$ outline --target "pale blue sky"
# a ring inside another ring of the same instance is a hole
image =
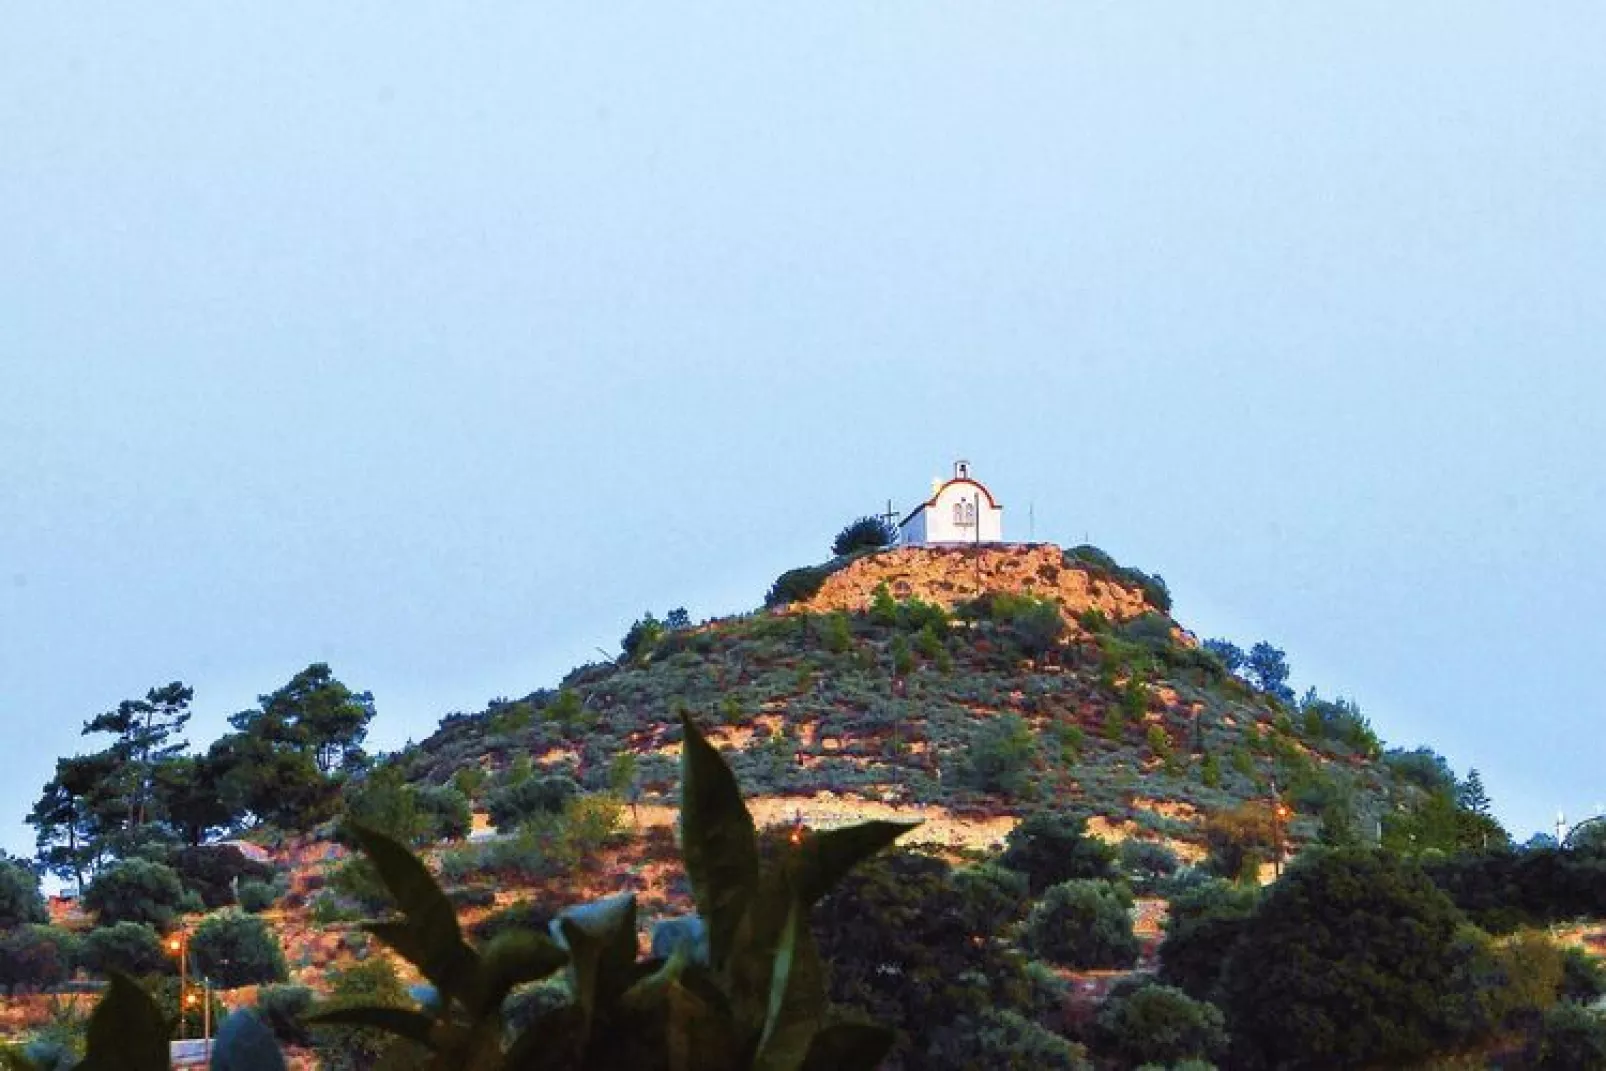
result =
[[[1009,533],[1095,543],[1171,582],[1180,619],[1201,633],[1286,647],[1299,684],[1355,696],[1390,743],[1435,745],[1462,771],[1479,766],[1504,818],[1522,835],[1606,798],[1598,771],[1606,510],[1600,466],[1606,325],[1606,11],[1597,4],[698,3],[638,4],[25,6],[0,18],[0,844],[32,850],[21,817],[85,718],[171,678],[197,688],[196,739],[315,659],[379,700],[378,745],[426,736],[441,714],[539,687],[616,640],[639,612],[685,604],[696,617],[752,607],[777,572],[820,557],[840,524],[891,499],[907,507],[955,456],[968,456],[1004,502]]]

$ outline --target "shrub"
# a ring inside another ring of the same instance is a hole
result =
[[[339,1008],[376,1006],[406,1008],[414,1005],[389,958],[374,957],[350,967],[329,971],[330,992],[328,1006]],[[394,1036],[371,1027],[334,1026],[316,1025],[311,1031],[322,1067],[330,1071],[356,1071],[374,1067],[382,1055],[396,1047]],[[397,1059],[394,1066],[407,1066],[405,1061]],[[402,1054],[393,1052],[390,1058],[395,1059]]]
[[[198,893],[206,909],[216,909],[233,903],[235,899],[234,886],[249,881],[267,882],[275,877],[273,866],[250,859],[236,845],[203,845],[186,848],[175,854],[172,864],[185,888]]]
[[[203,919],[190,938],[189,946],[199,971],[208,976],[222,989],[258,983],[283,982],[287,975],[285,961],[277,939],[261,918],[226,908]]]
[[[1181,990],[1161,984],[1148,984],[1126,994],[1111,996],[1100,1009],[1095,1023],[1100,1040],[1098,1051],[1111,1054],[1128,1064],[1174,1064],[1186,1059],[1210,1060],[1218,1056],[1226,1044],[1225,1021],[1221,1011],[1211,1004],[1193,999]]]
[[[983,864],[956,870],[952,875],[952,884],[960,895],[965,923],[972,934],[980,936],[995,936],[1022,918],[1030,895],[1026,875],[996,864]]]
[[[1534,1045],[1533,1066],[1544,1071],[1599,1071],[1606,1068],[1606,1018],[1600,1013],[1569,1001],[1563,1001],[1546,1012]]]
[[[1179,868],[1180,860],[1174,851],[1165,844],[1128,837],[1118,848],[1120,863],[1134,889],[1146,893],[1154,893],[1161,883]]]
[[[129,859],[115,864],[99,873],[86,891],[83,900],[85,907],[95,912],[101,924],[125,921],[146,923],[164,930],[173,920],[183,899],[184,889],[176,872],[167,866],[141,859]]]
[[[65,931],[45,925],[25,924],[0,934],[0,982],[8,995],[14,995],[19,988],[41,990],[56,986],[65,979],[70,971],[74,942],[72,936]]]
[[[1067,567],[1083,567],[1141,591],[1149,605],[1162,613],[1169,613],[1172,607],[1172,600],[1168,589],[1162,577],[1148,574],[1134,568],[1120,566],[1107,553],[1096,547],[1084,544],[1064,551],[1064,562]]]
[[[1025,817],[1007,836],[1004,851],[998,859],[999,865],[1024,873],[1032,893],[1037,894],[1053,885],[1076,879],[1110,879],[1115,877],[1115,850],[1101,840],[1087,835],[1085,816],[1061,811],[1039,811]]]
[[[1134,934],[1130,912],[1133,900],[1125,887],[1105,881],[1075,880],[1051,886],[1028,917],[1025,932],[1025,945],[1034,955],[1053,963],[1080,969],[1129,967],[1136,962],[1141,948]]]
[[[25,862],[0,854],[0,930],[8,929],[28,923],[48,923],[48,913],[40,891],[38,878]]]
[[[973,733],[963,769],[963,778],[969,786],[979,791],[1014,797],[1024,794],[1030,786],[1029,774],[1038,754],[1035,740],[1027,724],[1019,715],[1007,714],[985,720]]]
[[[1258,801],[1247,801],[1228,811],[1215,812],[1205,820],[1204,833],[1209,855],[1207,864],[1212,871],[1227,879],[1256,878],[1261,865],[1274,857],[1278,832],[1276,819],[1268,805]]]
[[[311,1031],[301,1020],[301,1016],[311,1009],[313,1002],[313,990],[307,986],[276,984],[261,987],[257,994],[255,1010],[277,1039],[284,1044],[306,1047],[312,1043]]]
[[[159,934],[148,925],[131,922],[121,922],[110,926],[96,927],[84,936],[80,951],[81,962],[89,970],[104,977],[114,970],[137,976],[176,970],[176,962],[166,953]]]
[[[485,799],[491,822],[500,830],[510,830],[538,814],[554,814],[562,811],[569,799],[579,794],[581,788],[573,779],[562,775],[535,775],[491,792]]]
[[[883,548],[897,542],[897,530],[889,521],[877,516],[864,516],[853,521],[841,530],[832,542],[831,551],[834,556],[843,557],[860,550]]]
[[[269,882],[243,882],[239,887],[238,896],[239,906],[247,912],[256,913],[267,910],[276,902],[279,894],[277,888]]]
[[[823,567],[801,567],[781,574],[766,594],[764,605],[768,608],[772,608],[795,602],[807,601],[817,594],[830,574],[830,570]]]
[[[559,910],[552,905],[530,901],[521,901],[491,914],[470,927],[470,932],[477,940],[488,943],[503,933],[522,930],[544,933]]]
[[[1293,866],[1265,896],[1229,954],[1223,980],[1224,1003],[1234,1044],[1234,1064],[1252,1068],[1297,1063],[1303,1066],[1398,1066],[1415,1064],[1456,1033],[1456,1009],[1443,998],[1454,982],[1461,958],[1458,932],[1465,919],[1414,864],[1377,852],[1352,849],[1310,853]]]
[[[1174,892],[1170,902],[1164,939],[1159,949],[1160,961],[1159,977],[1162,982],[1179,988],[1197,999],[1208,1000],[1215,996],[1227,955],[1247,925],[1257,901],[1258,893],[1254,887],[1236,886],[1215,878],[1210,878],[1197,885]]]
[[[1594,956],[1575,946],[1569,946],[1564,950],[1562,987],[1561,995],[1566,999],[1585,1004],[1592,1003],[1606,994],[1606,970]]]
[[[415,805],[425,820],[425,833],[429,840],[461,840],[468,836],[472,827],[472,807],[468,796],[459,787],[442,785],[419,785],[413,787]]]
[[[936,1027],[932,1032],[923,1066],[942,1069],[985,1069],[989,1071],[1038,1071],[1049,1068],[1071,1071],[1092,1071],[1083,1049],[1017,1012],[1006,1009],[989,1009]]]

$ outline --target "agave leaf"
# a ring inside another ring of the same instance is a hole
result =
[[[638,947],[636,927],[635,899],[633,894],[622,894],[566,909],[559,915],[560,931],[567,942],[572,940],[571,933],[582,933],[585,938],[588,960],[585,969],[595,976],[582,982],[577,973],[572,975],[577,998],[582,987],[587,988],[593,1001],[610,1004],[640,977],[636,962]],[[571,969],[578,967],[578,957],[571,942]]]
[[[248,1009],[238,1009],[224,1018],[218,1029],[212,1053],[211,1071],[286,1071],[287,1065],[284,1055],[271,1031],[254,1012]]]
[[[812,1039],[801,1071],[874,1071],[882,1062],[894,1043],[895,1035],[893,1031],[875,1024],[850,1021],[840,1021],[826,1024]]]
[[[369,1028],[401,1037],[432,1049],[436,1046],[433,1036],[434,1021],[428,1016],[414,1009],[372,1005],[323,1008],[309,1012],[302,1017],[308,1024],[351,1026]]]
[[[120,972],[111,971],[108,990],[92,1012],[87,1028],[87,1056],[78,1065],[78,1071],[167,1071],[169,1064],[169,1024],[156,1002],[139,984]]]
[[[795,887],[804,908],[811,907],[837,884],[852,868],[890,845],[901,835],[918,826],[920,822],[897,822],[877,820],[811,834],[799,846],[793,861]]]
[[[443,1008],[448,1007],[452,998],[468,989],[478,969],[478,955],[462,939],[454,908],[424,864],[406,848],[385,834],[356,822],[349,827],[403,914],[410,936],[401,939],[394,923],[370,924],[371,931],[414,964],[441,993]]]
[[[793,895],[775,952],[768,995],[768,1012],[757,1052],[752,1065],[753,1071],[797,1071],[804,1063],[815,1035],[823,1024],[827,1004],[822,967],[807,921],[808,910],[797,896]]]
[[[471,1009],[476,1018],[496,1010],[514,986],[547,977],[568,962],[568,954],[546,935],[527,931],[513,931],[500,934],[483,951]]]
[[[711,962],[717,967],[724,966],[757,884],[758,856],[754,826],[736,781],[728,766],[687,715],[683,715],[681,834],[685,867],[699,912],[708,925]]]

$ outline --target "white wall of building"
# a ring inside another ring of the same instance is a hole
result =
[[[941,487],[932,501],[914,514],[902,528],[904,543],[911,545],[932,544],[954,544],[1002,542],[1002,508],[994,503],[989,492],[978,483],[967,479],[956,479],[948,482]]]

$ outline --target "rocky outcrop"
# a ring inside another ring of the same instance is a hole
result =
[[[916,598],[950,609],[987,591],[1001,591],[1057,599],[1073,626],[1077,613],[1097,608],[1116,623],[1155,611],[1139,588],[1127,586],[1080,562],[1067,564],[1063,550],[1050,544],[1031,545],[984,545],[980,547],[903,547],[875,553],[859,559],[830,575],[814,597],[789,607],[794,611],[818,612],[866,610],[878,586],[885,583],[896,599]]]

